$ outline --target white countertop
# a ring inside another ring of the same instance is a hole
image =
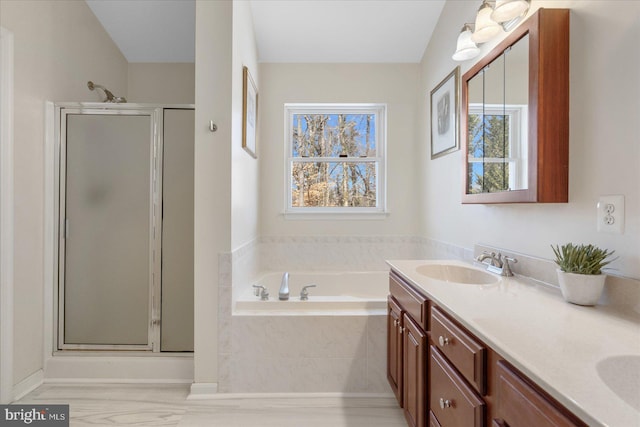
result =
[[[453,264],[471,267],[468,263],[457,261],[393,260],[387,262],[390,267],[418,288],[424,291],[425,295],[508,361],[520,370],[590,426],[640,427],[640,313],[630,308],[604,306],[586,307],[566,303],[558,290],[523,277],[500,277],[497,283],[489,285],[462,284],[431,279],[417,272],[416,267],[426,264]]]

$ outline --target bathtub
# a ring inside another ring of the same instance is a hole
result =
[[[372,272],[290,272],[289,277],[290,297],[288,301],[279,301],[278,294],[283,273],[268,273],[252,284],[265,286],[269,293],[269,301],[263,301],[254,294],[252,287],[243,292],[235,301],[233,315],[341,315],[386,314],[386,303],[388,292],[388,271],[374,271]],[[308,288],[309,298],[305,302],[300,299],[301,287],[315,283],[316,287]]]

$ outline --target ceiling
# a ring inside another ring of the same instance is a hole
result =
[[[253,17],[259,62],[313,62],[346,63],[416,63],[420,61],[446,0],[250,0],[250,5]],[[195,62],[195,0],[85,0],[123,54],[129,62]]]

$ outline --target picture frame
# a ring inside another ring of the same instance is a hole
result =
[[[430,93],[431,138],[431,159],[437,158],[458,150],[460,146],[459,141],[459,90],[460,68],[459,65],[441,81]]]
[[[242,148],[254,158],[257,158],[257,134],[258,112],[258,90],[247,66],[243,66],[243,109]]]

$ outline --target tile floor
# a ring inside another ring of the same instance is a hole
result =
[[[117,426],[236,427],[405,427],[406,423],[402,413],[393,397],[371,398],[315,398],[309,397],[283,398],[241,397],[207,400],[186,400],[189,390],[189,385],[164,385],[148,384],[142,385],[121,384],[45,384],[15,403],[22,404],[70,404],[71,427]]]

